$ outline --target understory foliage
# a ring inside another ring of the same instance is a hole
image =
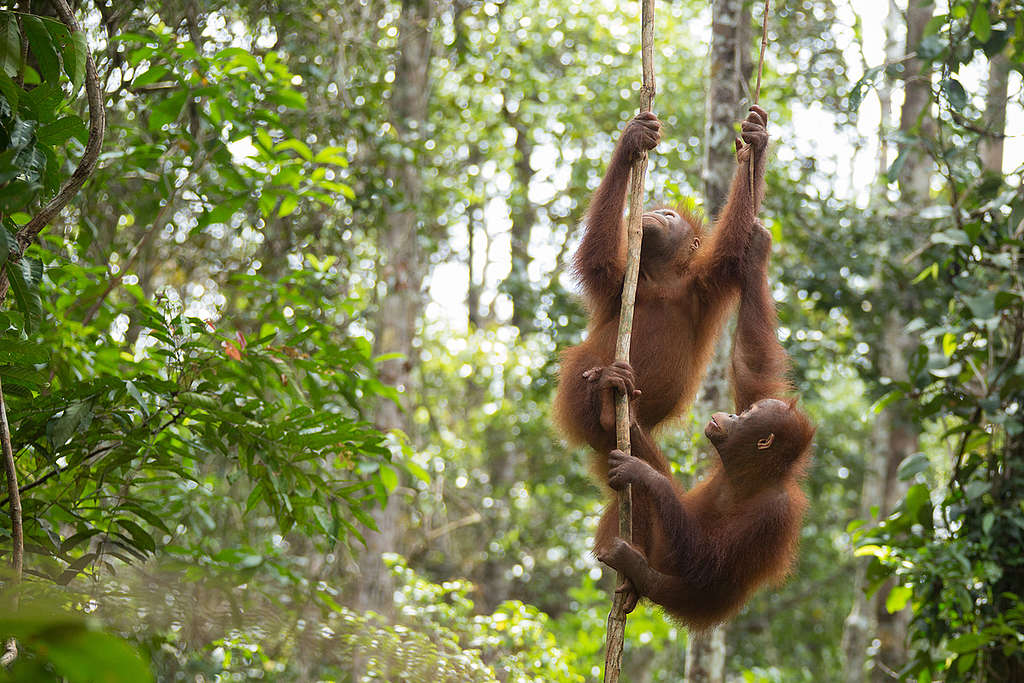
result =
[[[1024,61],[1024,18],[1019,7],[957,2],[933,19],[917,53],[930,60],[938,74],[932,96],[939,114],[936,128],[919,130],[944,180],[928,223],[929,241],[919,249],[919,272],[905,271],[905,282],[924,304],[907,329],[920,341],[907,361],[909,379],[892,383],[878,406],[905,400],[914,418],[927,428],[929,448],[904,460],[899,476],[910,485],[900,507],[887,518],[857,529],[858,554],[872,557],[872,591],[892,576],[897,582],[885,598],[890,612],[911,606],[910,658],[901,675],[913,681],[1013,681],[1024,675],[1024,425],[1024,198],[1019,187],[1020,168],[1015,170],[1016,183],[995,170],[982,168],[972,152],[993,138],[986,128],[985,88],[973,88],[963,73],[1001,54],[1017,72]]]

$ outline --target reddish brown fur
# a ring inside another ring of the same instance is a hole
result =
[[[691,246],[705,235],[701,219],[683,213],[679,220],[644,217],[644,238],[630,355],[634,366],[613,363],[626,252],[623,212],[630,166],[639,153],[658,144],[660,123],[650,114],[637,116],[625,129],[587,213],[586,230],[574,262],[591,314],[587,340],[564,353],[554,414],[571,440],[590,444],[595,451],[594,470],[600,482],[618,489],[633,482],[633,546],[618,538],[617,495],[612,491],[597,534],[595,551],[601,559],[626,573],[636,590],[694,628],[705,628],[734,614],[754,588],[766,581],[781,580],[792,564],[805,500],[796,482],[814,429],[792,405],[769,401],[746,410],[761,398],[786,394],[787,359],[775,336],[776,317],[765,279],[769,241],[755,219],[763,193],[766,113],[754,107],[743,124],[743,138],[751,147],[740,154],[728,201],[710,238],[694,250]],[[734,383],[738,410],[747,412],[713,435],[722,461],[704,482],[687,492],[672,478],[669,464],[651,439],[652,430],[683,411],[692,401],[725,318],[739,296],[741,300],[733,360]],[[643,392],[632,399],[631,457],[614,450],[614,391],[632,392],[635,386]],[[753,195],[750,187],[745,154],[755,156]],[[768,433],[775,433],[770,447],[760,451],[754,445]]]
[[[705,229],[700,217],[682,212],[675,231],[664,229],[676,242],[663,246],[647,228],[651,213],[645,214],[644,242],[634,316],[630,357],[640,395],[632,404],[637,426],[647,434],[671,417],[677,416],[691,404],[725,319],[734,304],[745,275],[742,262],[763,192],[766,113],[759,109],[744,121],[744,138],[756,149],[755,194],[751,195],[746,163],[738,165],[729,198],[710,237],[701,243]],[[594,469],[599,481],[606,481],[608,453],[615,445],[614,422],[614,386],[596,380],[589,370],[606,371],[613,361],[625,264],[626,240],[623,213],[631,162],[645,150],[653,148],[660,138],[660,126],[653,114],[639,115],[624,130],[605,175],[588,208],[585,234],[573,261],[591,314],[587,340],[563,353],[554,417],[564,432],[574,443],[586,442],[595,450]],[[651,461],[658,469],[667,471],[667,463]],[[655,451],[646,454],[656,460],[662,457]]]
[[[796,556],[800,526],[807,501],[799,487],[814,430],[807,418],[795,408],[795,399],[784,402],[776,399],[793,391],[786,378],[788,358],[776,339],[776,312],[764,277],[771,240],[766,231],[758,226],[749,248],[733,349],[733,380],[739,417],[717,413],[706,431],[722,460],[705,480],[686,493],[667,471],[649,464],[659,459],[648,452],[658,450],[649,439],[640,442],[642,460],[614,450],[610,458],[609,482],[616,490],[633,483],[634,545],[617,538],[617,512],[612,510],[602,519],[595,544],[598,557],[626,575],[631,583],[626,589],[647,597],[693,629],[701,630],[726,620],[740,608],[752,592],[766,582],[779,582],[787,575]],[[757,442],[765,443],[771,434],[770,445],[760,450]]]

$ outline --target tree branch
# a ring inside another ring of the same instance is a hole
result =
[[[19,247],[18,259],[38,235],[68,203],[78,192],[95,168],[101,147],[105,128],[105,112],[103,104],[103,98],[95,65],[91,52],[86,50],[86,72],[85,83],[89,108],[89,135],[83,155],[71,176],[55,197],[47,204],[27,223],[18,230],[16,237]],[[83,33],[70,8],[65,0],[53,0],[58,16],[72,33]],[[0,303],[5,299],[9,284],[5,276],[0,282]]]

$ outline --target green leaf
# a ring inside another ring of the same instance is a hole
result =
[[[64,145],[72,136],[84,144],[88,138],[88,128],[81,118],[73,115],[63,117],[52,123],[47,124],[39,128],[36,132],[37,139],[44,144],[55,146]]]
[[[380,480],[389,494],[397,488],[399,481],[398,475],[395,469],[389,465],[383,464],[380,469]]]
[[[45,81],[55,83],[59,81],[62,67],[60,58],[53,40],[42,19],[32,15],[22,15],[22,24],[27,35],[32,53],[35,57],[41,74]]]
[[[913,592],[912,588],[908,586],[894,586],[886,599],[885,607],[889,614],[893,614],[903,609],[912,596]]]
[[[273,143],[269,134],[262,128],[257,128],[256,133],[257,139],[260,145],[269,153],[273,148]]]
[[[948,358],[950,358],[956,350],[958,345],[957,337],[953,333],[947,332],[942,336],[942,347],[944,355]]]
[[[417,464],[407,460],[404,464],[405,470],[411,475],[417,479],[425,483],[430,483],[430,478],[428,472]]]
[[[970,245],[971,241],[966,232],[958,229],[951,229],[941,232],[933,233],[930,237],[932,243],[938,243],[961,246]]]
[[[930,276],[936,279],[938,278],[939,269],[937,263],[932,263],[920,272],[914,279],[911,284],[917,284]]]
[[[14,14],[9,12],[0,13],[0,70],[8,76],[13,77],[17,75],[21,59],[21,40],[20,31]]]
[[[33,321],[41,317],[41,307],[38,288],[33,281],[31,266],[27,259],[22,258],[17,264],[8,264],[7,273],[12,292],[24,317],[25,333],[31,333],[33,326]]]
[[[189,93],[185,89],[173,94],[169,97],[161,102],[152,109],[148,123],[148,128],[150,132],[155,132],[160,130],[164,126],[172,123],[177,120],[186,102]]]
[[[16,245],[16,241],[4,226],[0,225],[0,267],[3,267],[7,262],[12,250],[13,250]]]
[[[129,395],[134,398],[140,407],[144,415],[148,418],[149,414],[148,406],[143,396],[135,384],[132,380],[127,380],[125,383],[125,387]]]
[[[293,194],[288,194],[283,197],[280,207],[277,213],[278,217],[285,217],[293,213],[296,209],[298,205],[298,197]]]
[[[0,619],[0,631],[19,640],[26,653],[25,660],[37,660],[52,668],[57,675],[72,683],[82,683],[89,681],[108,683],[145,683],[153,681],[152,673],[139,654],[120,638],[93,629],[94,622],[75,615],[51,614],[38,610],[30,614],[26,608],[17,614],[6,613]],[[38,680],[35,676],[19,679],[17,672],[23,663],[16,661],[13,667],[13,680]]]
[[[275,151],[291,150],[296,152],[302,158],[307,161],[313,161],[313,154],[309,147],[303,141],[292,138],[283,141],[274,146]]]
[[[982,3],[978,2],[976,6],[971,22],[971,28],[975,35],[981,43],[987,43],[991,37],[991,21],[988,12],[988,3]]]
[[[975,479],[967,483],[963,488],[964,493],[968,500],[972,501],[978,499],[990,490],[991,483]]]
[[[968,99],[967,93],[960,82],[953,77],[944,78],[940,83],[941,89],[953,109],[960,111],[967,105]]]
[[[138,75],[133,81],[132,86],[137,88],[157,82],[163,79],[173,72],[165,65],[157,65]]]
[[[77,92],[84,82],[86,74],[89,51],[84,33],[78,31],[71,34],[71,42],[62,52],[65,72],[68,76],[74,88],[74,92]]]
[[[930,462],[928,458],[924,453],[919,452],[911,455],[904,459],[899,466],[898,473],[899,480],[906,481],[912,479],[915,475],[925,471],[930,467]]]
[[[152,536],[139,525],[133,521],[127,519],[119,518],[114,522],[125,529],[131,536],[136,546],[141,549],[151,552],[155,552],[156,548],[156,544]]]
[[[848,97],[848,110],[854,112],[859,108],[868,89],[873,87],[877,76],[883,70],[884,66],[876,66],[868,69],[864,74],[852,88]]]
[[[965,633],[950,641],[947,647],[951,651],[958,654],[962,654],[977,650],[986,644],[988,640],[984,635],[977,633]]]
[[[929,369],[930,374],[941,379],[946,379],[958,376],[962,371],[963,367],[960,362],[955,362],[944,368],[939,368]]]
[[[21,91],[10,76],[0,68],[0,92],[7,101],[13,111],[17,110],[19,100]]]
[[[332,146],[323,149],[318,152],[313,159],[315,163],[336,165],[344,168],[348,167],[349,163],[347,158],[344,154],[346,150],[342,147]]]
[[[57,450],[64,446],[84,422],[87,427],[92,420],[92,407],[87,403],[81,402],[70,405],[54,424],[50,436],[52,447]]]

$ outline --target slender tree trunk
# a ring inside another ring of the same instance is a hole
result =
[[[905,405],[897,401],[883,410],[879,420],[884,438],[879,444],[884,461],[881,497],[875,503],[881,503],[883,517],[895,509],[906,493],[910,483],[898,479],[898,468],[902,461],[918,450],[918,431],[912,419],[907,416]],[[907,661],[906,635],[911,613],[909,606],[891,615],[886,607],[886,598],[894,584],[890,580],[874,595],[875,629],[878,646],[871,672],[871,680],[877,683],[891,683],[893,671],[899,671]],[[906,381],[906,359],[917,342],[905,332],[907,317],[904,307],[899,307],[904,310],[895,310],[887,316],[881,368],[883,375],[899,381]]]
[[[1004,139],[1010,62],[1004,50],[990,59],[984,119],[985,128],[989,134],[980,141],[979,150],[982,166],[987,171],[1002,174]]]
[[[892,95],[894,84],[892,78],[886,75],[877,88],[880,108],[879,143],[877,177],[873,187],[872,204],[877,207],[885,203],[888,186],[886,178],[890,162],[889,155],[889,139],[892,132]],[[889,0],[888,11],[885,22],[885,63],[895,63],[900,59],[899,44],[896,38],[902,13],[894,0]]]
[[[377,408],[375,422],[382,430],[408,430],[407,411],[412,385],[411,369],[415,358],[414,339],[423,304],[422,287],[426,269],[419,244],[417,207],[421,196],[423,183],[417,164],[396,159],[387,174],[402,195],[398,206],[390,212],[380,235],[381,272],[377,275],[387,288],[380,302],[376,324],[374,354],[399,353],[402,357],[386,361],[378,367],[383,383],[397,388],[402,398],[402,406],[384,400]],[[416,150],[419,146],[427,117],[429,93],[428,77],[431,54],[431,0],[403,0],[399,23],[399,53],[391,99],[391,123],[403,145]],[[397,496],[391,496],[386,506],[374,516],[379,529],[366,535],[367,547],[359,559],[358,608],[390,611],[393,600],[393,580],[381,560],[382,553],[397,551],[400,511]]]
[[[528,249],[533,228],[537,219],[537,209],[528,196],[529,186],[535,173],[529,162],[534,148],[527,127],[517,116],[505,109],[506,122],[516,131],[515,152],[515,178],[519,191],[511,194],[511,270],[503,285],[503,289],[511,296],[513,305],[512,324],[522,333],[529,331],[532,325],[528,269],[531,259]]]
[[[934,127],[929,111],[931,100],[931,72],[923,61],[913,57],[905,62],[907,78],[905,83],[903,104],[900,119],[900,129],[904,142],[900,142],[900,152],[904,157],[903,164],[897,177],[903,208],[913,207],[914,212],[928,198],[933,165],[922,142],[913,140],[914,136],[926,137]],[[906,13],[907,35],[904,55],[909,56],[915,53],[934,10],[934,0],[916,1],[910,2]]]
[[[721,209],[727,196],[735,165],[733,140],[738,122],[748,104],[745,85],[749,80],[753,65],[750,57],[751,21],[750,5],[738,0],[714,0],[712,7],[712,38],[709,71],[711,85],[706,100],[705,147],[702,177],[705,210],[709,217],[715,216]],[[719,683],[724,680],[727,630],[724,625],[702,638],[690,638],[685,659],[685,683]],[[710,366],[694,408],[702,414],[707,414],[725,408],[730,398],[728,387],[728,335],[723,335],[717,346],[715,358]]]

